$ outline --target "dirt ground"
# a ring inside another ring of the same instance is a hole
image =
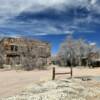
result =
[[[12,70],[8,71],[0,70],[0,98],[10,96],[15,95],[22,91],[23,89],[29,85],[30,85],[35,82],[45,81],[47,80],[51,80],[52,78],[52,67],[54,66],[50,66],[48,70],[42,70],[38,71],[40,70],[28,71],[18,71]],[[91,69],[87,68],[74,68],[73,71],[73,75],[74,77],[83,76],[100,76],[100,67],[98,68]],[[71,70],[68,68],[60,68],[56,66],[55,65],[56,69],[56,72],[68,72]],[[71,76],[69,75],[60,75],[62,76],[58,75],[60,76],[56,76],[56,79],[62,78],[66,78]]]

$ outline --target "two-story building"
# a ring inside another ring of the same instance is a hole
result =
[[[1,40],[0,43],[0,54],[1,58],[0,59],[3,65],[4,67],[4,65],[8,65],[12,67],[10,68],[15,68],[15,66],[21,66],[22,68],[31,69],[38,67],[41,67],[47,64],[48,64],[48,62],[50,58],[51,54],[50,49],[50,44],[46,42],[43,42],[38,40],[34,40],[22,38],[5,38]]]

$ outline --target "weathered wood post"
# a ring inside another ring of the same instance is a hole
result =
[[[55,80],[55,67],[53,67],[52,74],[52,80]]]
[[[74,53],[72,47],[71,48],[72,44],[70,47],[70,60],[71,62],[70,71],[71,79],[73,75],[73,57]]]
[[[71,66],[70,73],[72,79],[73,73],[73,68],[71,64]]]

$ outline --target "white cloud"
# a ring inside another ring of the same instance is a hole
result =
[[[95,42],[91,42],[90,44],[91,46],[95,46],[97,44]]]
[[[14,22],[14,25],[13,22],[10,22],[13,24],[11,25],[8,24],[9,19],[14,17],[18,15],[23,12],[39,12],[48,8],[53,8],[57,10],[58,11],[66,11],[70,8],[75,7],[84,7],[88,9],[90,11],[94,11],[92,12],[99,13],[100,15],[100,9],[99,5],[98,0],[0,0],[0,27],[6,27],[14,29],[19,29],[27,32],[28,31],[36,33],[40,32],[39,34],[44,35],[51,33],[53,33],[57,34],[62,33],[66,34],[66,32],[69,33],[67,32],[72,32],[72,30],[70,30],[70,28],[72,25],[68,26],[67,23],[67,22],[63,25],[62,23],[61,25],[63,29],[63,33],[62,30],[56,28],[55,25],[51,24],[47,22],[45,23],[37,21],[35,23],[35,20],[31,23],[24,22],[22,25],[21,22],[17,23],[18,22]],[[77,18],[73,21],[73,28],[78,28],[78,23],[88,22],[89,24],[92,21],[96,21],[94,22],[98,23],[100,22],[96,19],[92,20],[92,16],[91,14],[86,17],[87,18],[83,18],[77,19]],[[68,7],[68,9],[65,9],[65,7]],[[9,20],[11,21],[13,20]],[[45,32],[44,30],[45,28]]]
[[[82,6],[89,7],[89,9],[92,7],[90,7],[92,4],[93,9],[98,9],[100,8],[96,2],[98,1],[96,0],[91,0],[91,2],[88,1],[90,0],[0,0],[0,15],[7,16],[11,16],[16,15],[24,11],[30,11],[34,12],[43,10],[49,7],[53,8],[52,7],[59,10],[64,10],[64,6],[69,6],[67,7],[76,6]]]
[[[0,14],[1,18],[0,21],[3,20],[1,21],[9,19],[11,17],[13,17],[20,14],[20,13],[24,11],[28,11],[35,12],[43,10],[47,8],[54,8],[61,11],[65,10],[67,10],[63,8],[68,7],[77,7],[77,6],[89,8],[87,9],[91,10],[95,10],[96,12],[100,12],[100,8],[98,4],[97,0],[0,0]]]

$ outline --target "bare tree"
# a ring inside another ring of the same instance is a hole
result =
[[[1,43],[0,44],[0,68],[3,68],[4,58],[4,49]]]
[[[82,63],[82,60],[85,59],[85,65],[88,65],[89,61],[90,61],[89,56],[90,53],[95,49],[97,51],[96,45],[94,48],[92,47],[91,46],[89,43],[82,39],[78,39],[78,40],[73,39],[71,35],[69,36],[65,39],[65,40],[60,46],[60,48],[57,56],[59,57],[59,61],[61,65],[67,66],[71,64],[76,65],[80,65],[81,67]]]
[[[72,64],[75,57],[74,48],[73,49],[74,45],[74,41],[71,36],[68,36],[68,37],[61,45],[58,55],[61,59],[60,58],[62,64],[63,63],[65,65],[71,65]]]

